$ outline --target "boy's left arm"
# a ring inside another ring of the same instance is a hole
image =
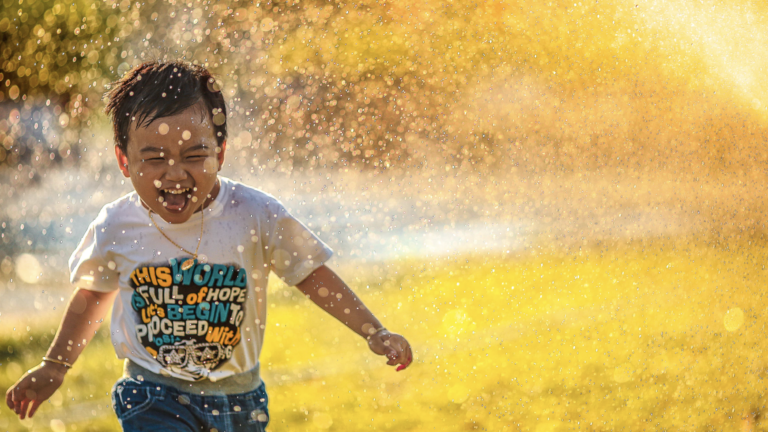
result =
[[[322,265],[314,271],[300,283],[295,286],[312,301],[325,311],[343,323],[357,334],[367,339],[369,347],[375,354],[388,356],[388,365],[400,364],[396,371],[404,370],[412,361],[413,357],[410,346],[406,339],[399,334],[391,333],[385,329],[377,319],[363,304],[351,289],[346,285],[342,279],[326,266]]]

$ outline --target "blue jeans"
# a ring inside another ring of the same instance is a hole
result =
[[[124,377],[117,381],[112,390],[113,407],[124,432],[144,432],[155,431],[159,432],[180,431],[185,432],[212,431],[225,432],[256,431],[264,432],[269,420],[267,393],[263,381],[255,391],[239,394],[222,396],[204,395],[182,392],[170,386]]]

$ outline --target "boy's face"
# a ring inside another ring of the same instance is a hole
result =
[[[176,115],[157,119],[145,128],[135,129],[136,120],[132,121],[129,130],[127,155],[116,145],[115,150],[119,167],[125,177],[129,177],[138,195],[150,209],[170,223],[181,223],[187,221],[194,212],[201,210],[205,199],[206,206],[217,196],[219,189],[217,174],[223,164],[226,145],[226,141],[218,148],[213,126],[203,110],[202,105],[191,107]]]

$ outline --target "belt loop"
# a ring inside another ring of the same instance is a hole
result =
[[[151,385],[150,391],[155,395],[158,400],[164,400],[166,393],[167,389],[165,385],[160,383],[152,382]],[[145,383],[149,384],[151,383],[147,382]]]

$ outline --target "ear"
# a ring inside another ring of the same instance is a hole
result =
[[[221,150],[217,153],[218,165],[218,170],[219,172],[222,168],[224,162],[224,158],[226,149],[226,139],[225,142],[224,140],[219,148]]]
[[[115,153],[119,169],[120,169],[124,176],[129,179],[130,175],[128,164],[128,159],[126,154],[121,150],[119,146],[115,146]]]

